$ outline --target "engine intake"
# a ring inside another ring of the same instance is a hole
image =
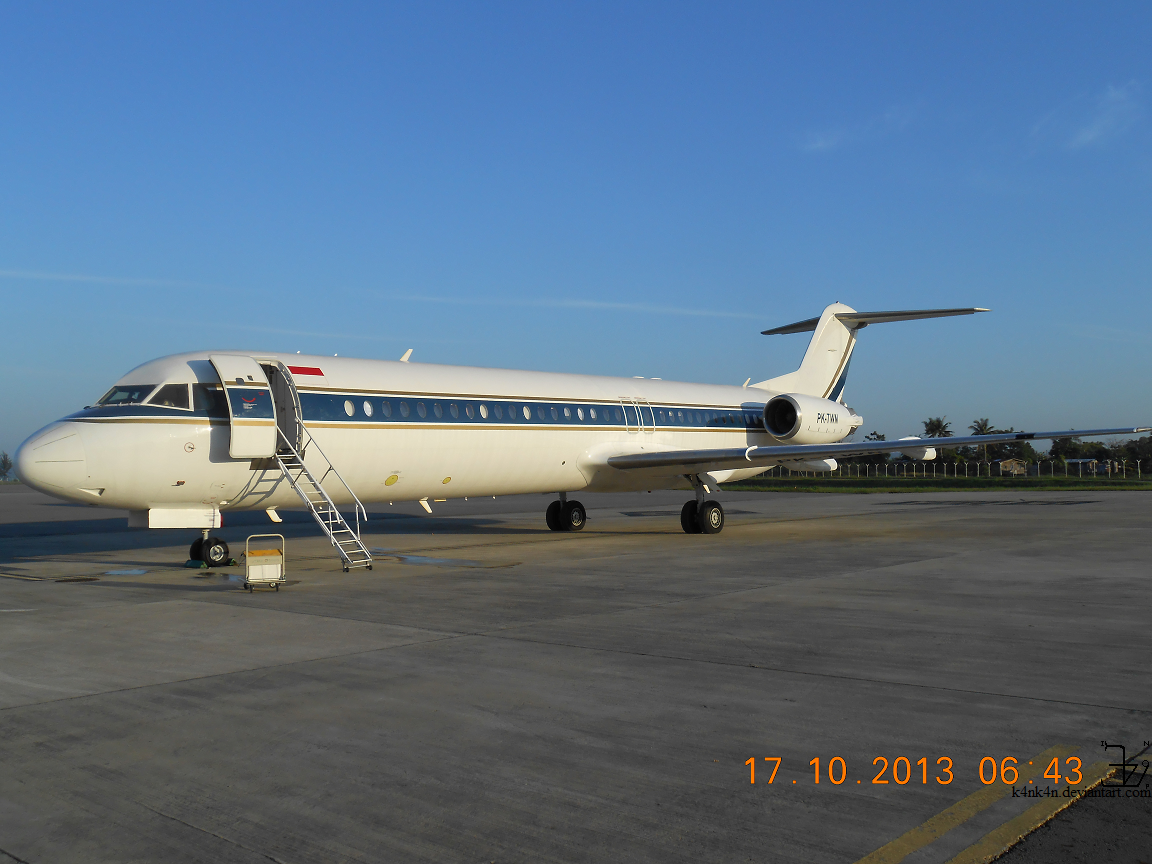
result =
[[[793,398],[789,396],[774,397],[764,407],[764,418],[765,428],[775,437],[782,440],[790,438],[798,430],[801,414],[799,406]]]
[[[841,403],[802,394],[782,394],[769,399],[763,410],[764,428],[777,440],[800,444],[834,443],[842,440],[864,421]]]

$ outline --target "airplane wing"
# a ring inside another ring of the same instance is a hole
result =
[[[1127,428],[1028,433],[1014,432],[974,436],[935,438],[912,438],[890,441],[873,441],[816,445],[781,445],[695,450],[652,451],[612,456],[607,459],[607,465],[621,470],[663,468],[675,468],[677,474],[752,467],[758,465],[770,466],[780,462],[848,457],[931,448],[945,449],[1022,441],[1073,438],[1092,436],[1129,435],[1152,432],[1152,427],[1125,427]]]

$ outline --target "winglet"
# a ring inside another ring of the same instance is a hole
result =
[[[413,352],[413,348],[409,348],[402,356],[399,362],[408,363]]]

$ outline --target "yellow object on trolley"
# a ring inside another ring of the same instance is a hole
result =
[[[244,588],[251,591],[255,585],[273,586],[278,592],[279,585],[285,582],[285,558],[286,546],[284,536],[279,534],[259,534],[249,536],[246,542],[245,559],[246,566]],[[252,540],[277,538],[280,542],[279,548],[251,548]]]

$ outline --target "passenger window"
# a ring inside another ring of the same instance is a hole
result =
[[[142,404],[146,398],[155,388],[155,383],[147,385],[125,385],[112,387],[95,405],[99,405]]]
[[[465,412],[468,419],[473,419],[475,416],[475,411],[474,406],[469,402],[465,407]],[[481,404],[480,408],[482,417],[487,418],[487,407]]]
[[[392,408],[390,402],[385,399],[382,403],[382,413],[385,418],[390,418],[392,414]]]
[[[496,419],[503,419],[503,409],[501,403],[494,404],[494,411]]]
[[[683,411],[677,411],[678,423],[682,425],[684,422],[684,415]]]
[[[525,420],[531,420],[531,411],[528,405],[524,405],[522,411]],[[541,410],[541,416],[542,414],[542,408]]]
[[[572,416],[572,413],[569,407],[565,407],[563,410],[563,414],[566,420],[570,420]]]
[[[615,417],[617,423],[622,423],[624,418],[622,409],[617,406],[614,410]]]
[[[410,409],[406,401],[400,401],[399,406],[401,415],[405,418],[410,417]]]
[[[545,419],[545,412],[543,406],[537,406],[537,418],[541,421]]]
[[[584,419],[584,413],[583,408],[577,408],[577,414],[578,420],[583,421]]]
[[[169,384],[163,386],[148,400],[150,404],[165,407],[184,409],[189,409],[188,384]]]
[[[355,405],[349,400],[344,401],[344,409],[346,414],[350,417],[354,416],[355,410]]]
[[[459,411],[458,407],[456,403],[450,403],[449,407],[449,411],[452,418],[457,420],[459,417]]]
[[[592,420],[595,420],[597,417],[596,408],[593,407],[589,409],[589,415]]]
[[[558,421],[559,417],[558,409],[553,405],[550,410],[551,416],[553,421]]]
[[[443,409],[440,403],[436,402],[433,406],[433,410],[436,418],[443,418]]]
[[[420,418],[426,418],[427,414],[427,409],[423,402],[418,402],[416,408],[418,414]]]
[[[365,400],[362,407],[364,412],[367,417],[371,417],[373,413],[373,406],[369,401]]]

